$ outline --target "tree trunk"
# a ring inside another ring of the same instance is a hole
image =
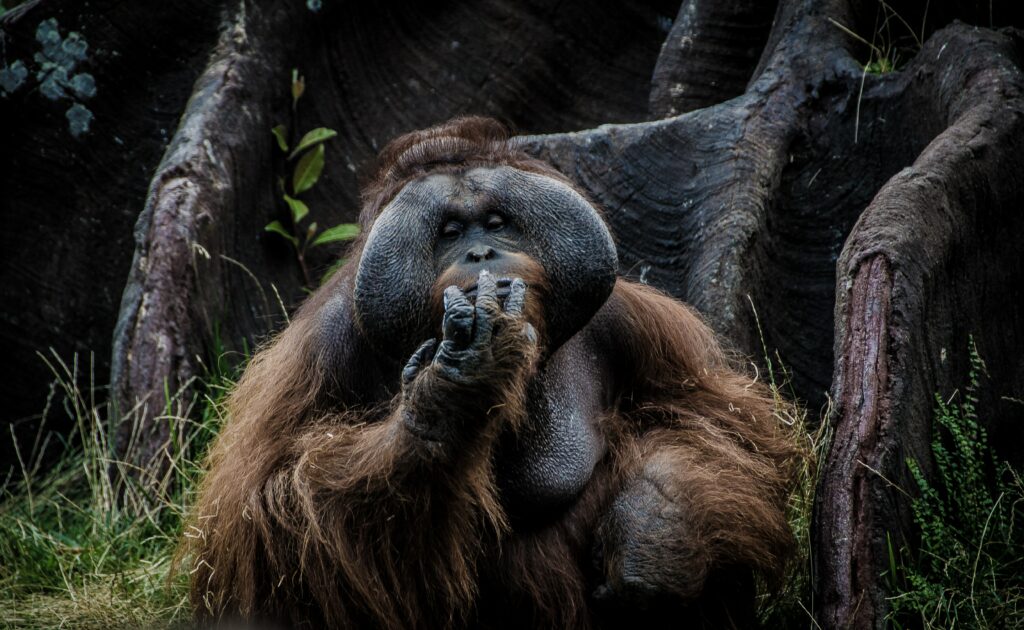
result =
[[[344,5],[328,0],[319,12],[284,0],[231,5],[214,49],[159,166],[149,182],[114,338],[111,383],[121,410],[145,404],[145,457],[154,455],[168,435],[156,418],[167,392],[188,385],[220,338],[237,348],[275,328],[301,293],[301,277],[287,246],[262,232],[263,225],[285,214],[274,188],[284,168],[269,129],[289,120],[291,68],[304,75],[307,89],[291,124],[303,131],[323,124],[340,132],[328,146],[326,170],[309,203],[322,225],[355,218],[358,172],[391,136],[466,112],[504,117],[524,134],[523,143],[579,183],[605,210],[617,240],[623,273],[666,290],[694,305],[739,350],[758,359],[767,351],[787,367],[797,396],[834,426],[835,440],[823,464],[813,525],[817,615],[822,627],[882,627],[886,610],[887,536],[897,545],[914,537],[903,488],[911,489],[905,461],[912,457],[929,470],[932,400],[964,383],[970,334],[993,375],[988,423],[997,444],[1016,445],[1024,433],[1000,395],[1024,391],[1024,251],[1019,242],[1024,227],[1024,36],[1011,28],[1024,18],[1015,2],[831,0],[635,2],[511,2]],[[141,181],[114,162],[87,172],[65,171],[66,186],[84,190],[80,211],[104,218],[102,228],[123,239],[125,225],[106,218],[116,203],[105,184]],[[54,204],[36,179],[4,205],[5,217]],[[125,279],[113,271],[76,282],[56,272],[50,276],[88,293]],[[9,20],[14,33],[30,33],[47,13],[44,3]],[[867,73],[863,65],[902,50],[897,72]],[[4,173],[40,173],[42,166],[11,161]],[[78,311],[54,298],[52,307],[76,323]],[[52,238],[71,243],[74,230],[59,224]],[[24,246],[16,260],[35,261],[39,250]],[[14,334],[19,323],[4,319],[4,336]]]
[[[0,79],[0,268],[0,336],[4,357],[0,370],[0,394],[5,404],[0,416],[0,477],[14,459],[7,424],[29,445],[36,432],[53,375],[39,356],[50,349],[67,361],[77,352],[83,366],[82,385],[87,384],[90,355],[94,360],[96,384],[106,384],[111,357],[110,346],[133,249],[132,228],[146,199],[149,180],[176,128],[196,75],[201,71],[217,38],[221,3],[205,0],[147,4],[94,0],[85,9],[79,0],[38,0],[20,5],[0,18],[0,71],[20,66],[27,72],[18,88],[8,90]],[[67,88],[63,97],[52,91],[43,92],[37,73],[44,69],[33,57],[46,53],[37,36],[40,27],[52,18],[63,41],[76,32],[88,47],[70,74],[85,73],[94,77],[95,95],[80,98]],[[76,136],[70,132],[68,112],[77,103],[93,114],[89,131]],[[71,421],[54,412],[50,427],[66,434],[72,429]]]

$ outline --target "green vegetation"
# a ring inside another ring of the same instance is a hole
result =
[[[869,58],[861,63],[865,74],[886,74],[897,70],[920,50],[923,45],[927,20],[927,5],[925,8],[921,26],[919,31],[884,0],[879,0],[870,40],[830,17],[828,21],[851,37],[867,47],[869,51]]]
[[[115,458],[114,439],[108,429],[109,407],[97,400],[103,393],[83,375],[77,360],[69,365],[55,356],[45,358],[57,378],[45,415],[64,413],[76,423],[76,432],[56,449],[65,451],[57,464],[41,475],[48,440],[40,435],[30,453],[19,453],[20,472],[0,486],[0,627],[37,628],[75,627],[80,628],[145,627],[164,625],[187,615],[186,576],[169,577],[185,511],[197,479],[202,452],[221,424],[224,396],[232,380],[222,359],[210,368],[203,395],[193,402],[182,416],[167,415],[158,419],[171,425],[171,438],[165,446],[166,469],[158,479],[139,474],[123,461]],[[168,402],[178,403],[180,394]]]
[[[29,452],[18,452],[18,469],[6,479],[0,478],[0,628],[94,628],[162,626],[187,617],[187,575],[174,573],[174,559],[186,512],[199,477],[203,453],[223,422],[225,396],[237,374],[216,339],[215,360],[206,367],[204,378],[179,393],[167,392],[164,413],[155,420],[170,427],[170,438],[163,451],[164,464],[157,477],[128,463],[138,460],[130,452],[118,459],[106,392],[91,381],[92,367],[83,370],[76,359],[69,364],[56,355],[43,357],[56,378],[37,439]],[[276,220],[265,228],[284,237],[294,248],[308,288],[311,284],[305,256],[309,248],[352,239],[358,234],[358,225],[344,224],[321,230],[311,218],[308,206],[298,198],[316,184],[324,167],[325,143],[337,134],[332,130],[318,127],[294,140],[283,124],[272,131],[287,163],[294,165],[289,181],[279,180],[281,195],[291,214],[289,227]],[[60,415],[74,421],[76,431],[64,441],[45,431],[45,420]],[[292,83],[292,112],[306,88],[296,71]],[[138,409],[121,415],[121,422],[138,422]],[[202,392],[187,401],[185,390]]]
[[[82,102],[96,96],[97,91],[95,77],[89,72],[76,72],[80,64],[87,61],[89,46],[82,33],[73,30],[62,36],[57,18],[49,18],[38,23],[35,35],[39,48],[30,61],[17,59],[8,64],[7,58],[0,59],[0,98],[6,98],[28,84],[30,75],[37,83],[38,93],[51,101],[69,101],[70,105],[65,113],[71,135],[78,139],[88,133],[94,115]],[[0,31],[0,53],[2,51],[4,33]],[[0,3],[0,15],[6,12],[4,5]]]
[[[759,605],[759,617],[763,628],[787,628],[817,627],[812,615],[813,606],[811,528],[813,506],[819,471],[818,462],[823,461],[831,442],[831,427],[827,422],[815,420],[816,427],[812,428],[806,408],[789,404],[786,400],[795,400],[795,394],[790,389],[785,400],[782,396],[780,386],[775,383],[771,360],[768,363],[770,386],[779,403],[776,414],[780,421],[793,428],[807,456],[799,468],[795,490],[790,497],[787,514],[797,545],[795,554],[783,583],[775,593],[762,588]],[[783,370],[783,383],[787,388],[790,381],[787,373]],[[828,417],[827,410],[821,417]]]
[[[766,370],[766,382],[775,398],[775,416],[780,423],[791,428],[806,456],[800,464],[794,489],[787,507],[787,517],[797,545],[783,582],[776,590],[759,585],[758,619],[764,628],[786,628],[817,627],[813,614],[814,604],[811,535],[811,523],[819,470],[818,462],[823,461],[831,443],[832,433],[830,424],[822,420],[829,417],[828,408],[817,418],[810,418],[806,408],[796,403],[797,397],[792,387],[792,378],[777,351],[774,356],[769,352],[760,320],[752,298],[748,297],[762,347],[762,357]]]
[[[948,401],[936,396],[935,427],[931,449],[935,465],[934,481],[926,479],[919,463],[909,459],[908,466],[920,493],[912,504],[915,521],[922,536],[916,553],[891,551],[890,581],[892,590],[890,622],[896,627],[953,628],[1024,628],[1024,483],[1020,473],[994,455],[978,415],[978,386],[985,367],[972,341],[970,349],[971,368],[967,387],[962,395],[955,394]]]
[[[288,126],[281,124],[271,130],[288,163],[295,163],[290,181],[283,177],[278,182],[282,200],[288,207],[291,221],[288,227],[276,219],[264,227],[266,231],[278,234],[292,245],[308,291],[313,289],[313,284],[307,259],[307,255],[310,248],[353,239],[359,234],[359,225],[350,223],[342,224],[321,230],[316,221],[312,221],[309,206],[298,197],[311,189],[319,179],[325,165],[326,142],[338,134],[333,130],[322,126],[305,133],[291,149]],[[299,102],[305,91],[305,79],[293,70],[291,89],[293,120]],[[334,263],[322,277],[321,284],[345,262],[341,259]]]
[[[168,413],[159,419],[172,426],[172,438],[167,447],[168,471],[159,479],[140,479],[128,465],[114,457],[113,437],[108,430],[108,406],[96,400],[101,393],[92,382],[85,384],[77,362],[68,365],[53,356],[47,360],[57,378],[54,394],[45,415],[63,413],[76,421],[77,430],[69,442],[60,446],[65,452],[56,466],[40,475],[45,439],[38,440],[33,453],[27,453],[19,475],[0,488],[0,627],[37,628],[70,627],[78,628],[149,627],[167,625],[188,617],[187,575],[172,576],[173,558],[198,478],[202,455],[224,420],[224,399],[238,372],[215,342],[217,360],[206,367],[206,375],[197,388],[205,392],[179,415]],[[810,624],[810,518],[816,480],[814,457],[806,461],[790,505],[790,518],[800,547],[788,578],[776,595],[761,599],[761,615],[766,627],[793,628]],[[829,440],[823,430],[806,432],[807,411],[786,403],[769,359],[768,379],[779,402],[778,419],[798,431],[808,451],[821,456]],[[176,408],[181,396],[169,396],[168,410]],[[783,368],[781,383],[790,382]]]
[[[180,416],[168,414],[159,419],[172,427],[172,436],[166,446],[167,469],[158,479],[143,477],[114,455],[113,438],[108,430],[108,406],[97,400],[101,393],[75,361],[69,365],[55,356],[45,358],[57,377],[46,415],[66,414],[78,427],[69,441],[56,446],[65,452],[56,465],[41,474],[48,442],[41,433],[30,453],[19,453],[20,472],[0,486],[0,627],[37,628],[67,627],[93,628],[162,626],[187,618],[186,575],[171,577],[174,554],[199,474],[199,460],[223,421],[225,395],[237,374],[222,351],[208,367],[198,395]],[[907,462],[921,494],[913,503],[914,518],[922,533],[918,551],[894,550],[887,578],[892,592],[890,623],[895,627],[954,628],[1024,628],[1024,489],[1021,475],[993,455],[979,419],[977,393],[984,366],[972,345],[970,381],[963,394],[936,402],[936,433],[932,446],[935,463],[934,481],[926,481],[918,462]],[[809,454],[790,502],[790,518],[799,548],[785,583],[774,594],[761,596],[760,617],[765,628],[816,627],[812,617],[810,522],[817,476],[815,462],[824,456],[830,440],[826,422],[813,432],[807,430],[807,411],[786,403],[781,393],[790,376],[769,358],[766,378],[779,400],[778,419],[796,430]],[[166,409],[175,408],[182,395],[171,396]]]

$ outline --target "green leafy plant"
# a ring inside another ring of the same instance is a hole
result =
[[[892,589],[890,622],[897,627],[908,625],[930,628],[1024,628],[1024,501],[1024,484],[1019,471],[999,459],[989,445],[987,435],[978,415],[978,386],[985,367],[972,340],[969,348],[971,367],[966,391],[945,401],[937,395],[931,448],[935,465],[933,478],[926,477],[918,461],[908,460],[908,467],[920,494],[912,503],[914,521],[922,533],[916,556],[905,548],[898,554],[890,542],[889,580]]]
[[[292,146],[289,141],[289,127],[281,123],[271,130],[279,148],[285,155],[286,162],[292,168],[290,178],[282,177],[278,182],[282,200],[289,209],[290,225],[274,220],[265,226],[265,230],[283,237],[293,247],[307,289],[311,289],[313,285],[307,257],[310,249],[328,244],[352,240],[359,234],[359,225],[345,222],[322,230],[312,218],[309,207],[299,197],[315,186],[324,169],[327,142],[337,135],[336,131],[325,127],[318,127],[307,132]],[[293,70],[291,86],[292,106],[292,118],[294,119],[298,103],[305,92],[305,79]],[[320,279],[322,283],[343,261],[339,261]]]

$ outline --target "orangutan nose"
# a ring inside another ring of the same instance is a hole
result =
[[[492,260],[498,257],[498,253],[492,247],[484,245],[479,245],[473,247],[466,252],[466,262],[473,263],[478,263],[483,261]]]

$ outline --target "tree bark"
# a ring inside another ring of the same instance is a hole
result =
[[[882,627],[887,609],[883,575],[888,566],[888,540],[898,547],[913,536],[905,490],[913,491],[905,459],[930,467],[931,419],[935,392],[947,395],[966,380],[968,337],[972,334],[995,379],[989,391],[989,426],[999,444],[1020,444],[1021,430],[1013,409],[995,393],[1021,392],[1024,380],[1019,354],[1024,332],[1024,253],[1017,242],[1024,226],[1018,209],[1024,200],[1024,107],[1020,32],[992,31],[955,23],[935,33],[903,71],[882,76],[866,76],[850,59],[844,35],[826,17],[843,16],[842,5],[808,5],[802,10],[781,6],[774,29],[784,29],[775,51],[762,58],[764,68],[739,98],[665,121],[530,139],[532,147],[579,181],[610,214],[624,269],[692,303],[743,351],[754,356],[773,348],[791,369],[796,394],[816,409],[830,391],[835,440],[822,468],[813,528],[819,620],[824,627]]]
[[[813,524],[817,617],[823,627],[882,628],[886,613],[887,538],[897,546],[914,539],[906,495],[908,457],[929,470],[933,395],[947,395],[965,381],[969,335],[990,367],[988,427],[1007,455],[1020,460],[1022,429],[1004,396],[1024,391],[1024,251],[1019,242],[1024,225],[1024,53],[1021,9],[1013,2],[890,2],[899,36],[887,35],[895,49],[916,51],[893,73],[864,72],[873,50],[863,43],[885,32],[878,0],[686,1],[679,3],[510,2],[343,5],[326,1],[320,13],[284,0],[229,5],[219,38],[148,189],[137,225],[134,259],[127,274],[88,278],[78,291],[125,282],[112,357],[112,388],[121,410],[144,405],[143,462],[157,454],[168,429],[155,419],[167,391],[188,386],[220,338],[237,348],[272,331],[302,295],[300,274],[286,246],[263,233],[262,226],[284,214],[274,185],[284,168],[268,129],[289,119],[291,68],[298,67],[308,86],[295,117],[300,132],[323,124],[340,132],[329,144],[326,170],[309,203],[322,225],[355,218],[358,173],[391,136],[466,112],[498,116],[516,125],[528,150],[553,162],[604,208],[617,242],[623,272],[690,302],[739,350],[764,366],[764,356],[787,367],[796,396],[833,426],[835,440],[823,463]],[[121,176],[123,164],[99,171],[67,173],[68,185],[91,191],[90,184]],[[27,34],[43,14],[35,7],[10,21]],[[86,198],[83,213],[111,212],[106,196]],[[104,215],[103,227],[123,239],[125,226]],[[4,216],[24,211],[26,201],[6,204]],[[17,260],[35,260],[35,252],[23,247]],[[53,307],[74,322],[75,309]],[[31,169],[11,161],[7,170]],[[18,322],[4,321],[7,336]]]
[[[0,337],[5,360],[0,365],[0,396],[5,401],[0,417],[0,475],[14,459],[8,423],[28,445],[34,439],[53,375],[38,355],[52,351],[67,361],[77,352],[82,365],[80,386],[88,387],[90,357],[94,360],[95,383],[106,385],[111,358],[110,345],[133,249],[132,228],[146,199],[149,179],[176,127],[182,109],[217,37],[222,2],[199,0],[147,5],[109,0],[92,0],[87,8],[77,0],[37,0],[20,5],[0,18],[0,70],[19,64],[28,72],[19,88],[0,91],[0,259]],[[87,98],[45,96],[35,73],[44,70],[34,57],[44,52],[36,34],[42,24],[52,18],[61,37],[77,32],[87,45],[83,60],[72,70],[94,76],[96,94]],[[76,101],[94,115],[88,133],[72,136],[66,113]],[[48,427],[65,434],[73,430],[73,420],[51,412]]]

